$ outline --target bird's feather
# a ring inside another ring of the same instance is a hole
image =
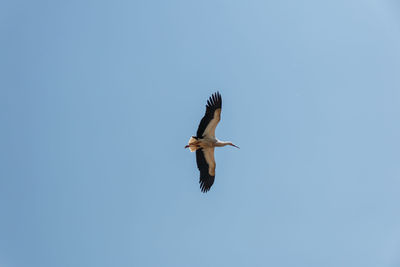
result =
[[[196,143],[198,139],[197,138],[197,137],[192,136],[189,140],[188,144],[189,148],[190,151],[193,152],[195,151],[200,147],[196,145],[192,145]]]
[[[209,191],[214,182],[215,176],[215,168],[216,166],[214,158],[214,149],[213,147],[211,148],[204,148],[196,150],[196,159],[198,168],[200,172],[200,182],[199,180],[201,191],[205,193],[205,192]]]
[[[222,100],[221,96],[218,91],[211,96],[207,102],[205,114],[200,123],[197,132],[197,137],[200,138],[206,137],[206,136],[214,139],[215,137],[215,130],[220,120],[220,116],[222,105]]]

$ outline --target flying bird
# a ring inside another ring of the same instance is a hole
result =
[[[196,136],[192,136],[185,148],[189,148],[191,152],[196,152],[196,158],[197,166],[200,172],[200,190],[204,193],[209,191],[214,182],[216,165],[214,157],[214,147],[222,147],[228,145],[240,148],[231,142],[216,140],[215,134],[215,130],[220,120],[220,117],[222,105],[222,99],[220,93],[216,92],[211,96],[207,102],[205,116],[201,119]]]

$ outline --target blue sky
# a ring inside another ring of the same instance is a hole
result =
[[[400,141],[400,5],[394,1],[376,0],[296,1],[3,1],[0,10],[1,49],[0,110],[1,131],[0,146],[0,266],[10,267],[119,266],[400,266]],[[217,89],[223,96],[222,120],[216,131],[218,139],[234,141],[241,149],[227,147],[216,150],[216,181],[209,194],[200,193],[194,154],[183,149],[190,136],[194,134],[205,109],[206,100]]]

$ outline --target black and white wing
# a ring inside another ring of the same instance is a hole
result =
[[[222,100],[221,96],[218,91],[211,96],[207,102],[206,108],[206,112],[199,125],[197,132],[197,138],[201,138],[206,137],[215,138],[215,130],[220,120],[220,116],[222,105]]]
[[[201,191],[204,193],[210,190],[210,189],[214,182],[215,176],[215,168],[216,166],[214,156],[214,149],[213,147],[211,148],[203,148],[196,150],[196,159],[198,168],[200,172],[200,182],[199,180]]]

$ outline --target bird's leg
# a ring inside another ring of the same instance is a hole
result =
[[[200,142],[201,141],[196,141],[194,142],[193,142],[185,146],[185,148],[188,148],[193,146],[197,147]]]

